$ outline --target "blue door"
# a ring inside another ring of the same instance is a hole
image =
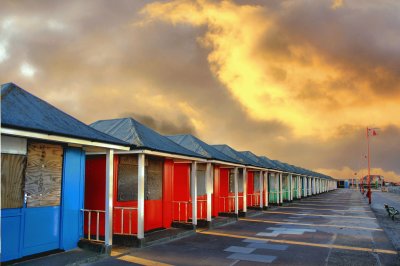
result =
[[[39,143],[31,143],[28,145],[27,162],[24,189],[24,204],[22,210],[23,222],[22,239],[21,244],[22,256],[25,256],[60,248],[60,213],[62,168],[63,148],[59,145]]]

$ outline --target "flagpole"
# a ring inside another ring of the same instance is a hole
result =
[[[369,129],[367,126],[367,136],[368,152],[368,192],[369,204],[371,204],[371,192],[370,175],[370,151],[369,134]]]

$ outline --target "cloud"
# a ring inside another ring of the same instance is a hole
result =
[[[372,166],[386,172],[400,173],[399,158],[400,113],[399,100],[400,39],[398,35],[400,6],[397,1],[384,0],[382,5],[370,0],[361,5],[348,1],[340,8],[332,10],[329,1],[241,1],[156,1],[120,1],[116,3],[104,0],[99,2],[82,1],[25,3],[4,0],[0,14],[0,39],[6,41],[6,59],[0,62],[0,83],[12,81],[87,123],[98,120],[130,115],[165,134],[192,133],[211,144],[226,143],[239,150],[247,150],[304,167],[329,171],[342,168],[357,169],[365,168],[365,161],[362,157],[366,150],[365,126],[374,126],[382,129],[371,142]],[[37,70],[33,78],[26,78],[20,74],[21,62],[27,62]]]
[[[340,169],[329,169],[319,168],[314,170],[317,171],[325,173],[329,175],[334,176],[338,179],[359,179],[368,175],[368,170],[367,168],[357,169],[353,169],[348,167],[344,167]],[[385,181],[392,182],[399,182],[400,180],[400,175],[396,173],[393,171],[385,171],[384,169],[380,168],[371,168],[370,170],[370,174],[373,175],[380,175],[384,176]]]
[[[147,5],[143,12],[149,21],[165,21],[174,25],[187,24],[197,27],[207,26],[207,30],[198,40],[205,48],[209,49],[208,62],[213,73],[219,80],[245,108],[251,117],[258,120],[269,120],[276,119],[295,128],[295,136],[331,137],[328,130],[349,122],[360,124],[375,121],[388,125],[392,119],[378,116],[384,102],[386,111],[393,113],[400,111],[395,99],[400,96],[400,77],[398,73],[399,65],[392,58],[398,58],[400,48],[384,49],[377,34],[384,35],[386,40],[400,44],[400,39],[394,36],[392,31],[400,25],[400,19],[376,20],[371,29],[365,21],[391,12],[390,8],[369,2],[369,10],[352,4],[342,13],[333,12],[324,2],[284,1],[272,9],[267,6],[238,4],[228,1],[188,1],[157,2]],[[396,8],[400,9],[393,1],[387,1]],[[364,108],[368,101],[368,111]]]
[[[344,5],[344,1],[342,0],[333,0],[331,6],[332,10],[333,8],[334,10],[339,8],[343,6]]]
[[[133,113],[124,113],[119,117],[131,117],[143,124],[151,128],[164,135],[188,134],[196,135],[196,130],[192,123],[191,123],[189,118],[184,116],[180,117],[179,122],[174,122],[166,120],[160,120],[152,116]]]

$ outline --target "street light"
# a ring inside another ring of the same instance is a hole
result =
[[[375,136],[377,135],[376,130],[379,128],[368,128],[367,126],[367,136],[368,154],[368,181],[367,179],[368,185],[368,190],[367,195],[369,199],[369,204],[371,204],[371,195],[370,172],[370,148],[369,139],[370,135]]]

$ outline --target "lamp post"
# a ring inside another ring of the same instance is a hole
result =
[[[371,191],[371,186],[370,169],[370,145],[369,141],[370,137],[370,134],[372,134],[372,136],[376,136],[377,134],[375,130],[379,128],[368,128],[367,126],[367,136],[368,154],[368,181],[367,179],[368,185],[368,192],[369,204],[371,204],[371,196],[372,198]]]

